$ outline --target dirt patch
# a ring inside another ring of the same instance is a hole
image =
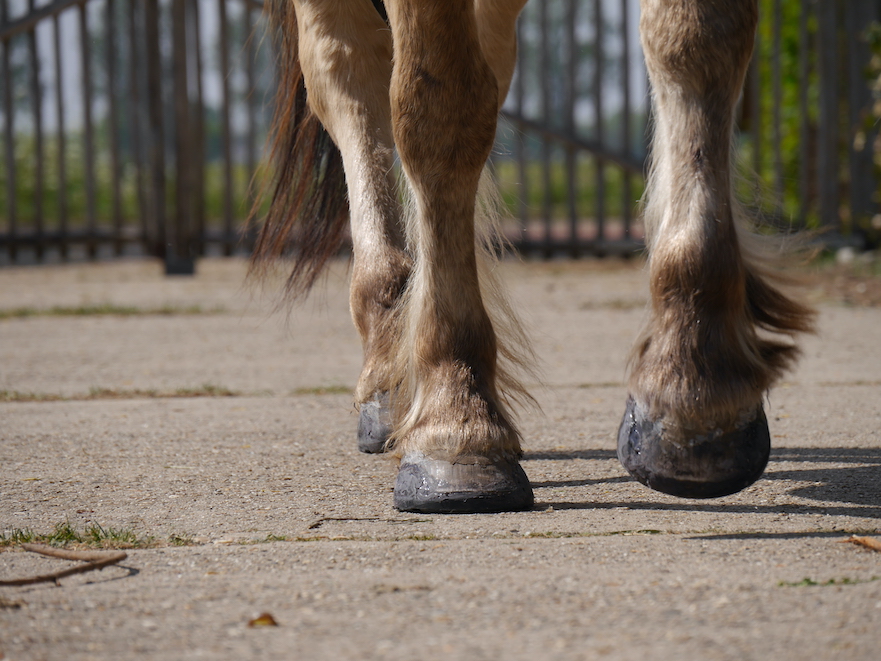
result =
[[[876,263],[867,265],[837,265],[823,266],[810,275],[811,286],[823,301],[863,307],[876,307],[881,306],[881,265]]]

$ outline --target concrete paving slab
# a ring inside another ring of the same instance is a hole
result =
[[[360,359],[358,340],[348,319],[345,267],[334,266],[319,304],[309,301],[286,322],[241,291],[244,264],[234,260],[205,260],[196,279],[164,279],[157,265],[145,262],[0,271],[0,310],[110,304],[149,310],[177,308],[174,314],[8,316],[0,321],[0,391],[79,397],[95,387],[118,390],[116,399],[1,402],[0,407],[0,532],[28,529],[47,534],[58,523],[132,530],[155,539],[154,548],[133,549],[123,566],[61,580],[61,586],[0,587],[0,652],[7,659],[229,658],[400,659],[441,655],[453,659],[730,659],[877,658],[881,636],[881,554],[843,542],[852,533],[878,535],[881,506],[881,351],[877,338],[881,309],[822,304],[819,337],[807,339],[802,366],[768,397],[774,448],[766,477],[740,494],[711,501],[685,501],[652,492],[629,479],[614,457],[614,436],[624,403],[624,362],[645,302],[644,276],[638,265],[504,264],[501,268],[534,333],[545,384],[534,389],[542,410],[521,412],[526,449],[523,465],[536,491],[536,509],[518,514],[439,516],[399,513],[391,507],[394,461],[356,452],[351,394]],[[41,573],[61,562],[0,548],[0,579]],[[240,392],[233,397],[128,397],[132,390],[191,388],[207,383]],[[248,620],[269,611],[280,626],[249,629]],[[174,547],[168,539],[189,540],[192,546]]]

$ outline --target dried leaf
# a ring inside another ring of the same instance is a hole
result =
[[[279,626],[277,622],[274,618],[270,613],[262,613],[262,614],[248,622],[249,627],[271,627]]]

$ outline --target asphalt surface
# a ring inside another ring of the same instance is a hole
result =
[[[204,260],[195,278],[164,278],[159,264],[150,261],[2,269],[0,285],[0,534],[28,530],[47,535],[58,525],[133,531],[148,547],[131,549],[122,565],[32,586],[0,588],[0,659],[189,659],[193,658],[374,659],[878,659],[881,655],[881,553],[845,542],[851,535],[881,535],[881,308],[847,305],[809,293],[820,306],[819,335],[805,339],[803,362],[767,399],[774,447],[765,477],[742,493],[711,501],[685,501],[655,493],[629,479],[614,457],[615,435],[627,393],[623,385],[628,349],[644,313],[647,283],[638,263],[503,263],[501,272],[534,338],[543,378],[531,388],[541,408],[520,412],[526,452],[523,464],[536,492],[536,508],[526,513],[445,516],[398,513],[391,506],[394,460],[357,453],[352,396],[360,361],[360,344],[348,316],[346,266],[337,264],[312,298],[290,312],[274,312],[274,281],[261,293],[243,286],[245,266],[238,260]],[[0,547],[0,580],[42,574],[70,564],[24,552],[15,545]],[[279,626],[247,626],[260,613],[270,613]],[[124,314],[96,314],[108,304]]]

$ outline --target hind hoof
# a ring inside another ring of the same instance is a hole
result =
[[[646,418],[642,409],[632,398],[628,398],[626,410],[618,435],[618,459],[632,476],[650,488],[675,496],[689,498],[713,498],[733,494],[752,484],[762,475],[770,456],[770,436],[766,417],[760,405],[751,420],[729,430],[715,430],[685,438],[671,438],[664,428],[663,420],[653,421]]]
[[[471,455],[452,457],[448,460],[432,458],[417,452],[403,456],[394,488],[394,505],[397,510],[426,513],[485,513],[528,510],[533,506],[534,500],[533,492],[526,475],[519,463],[513,460],[495,459]]]
[[[374,395],[374,398],[362,404],[360,408],[358,427],[358,448],[361,453],[382,453],[386,451],[386,445],[392,430],[390,413],[387,393]]]

